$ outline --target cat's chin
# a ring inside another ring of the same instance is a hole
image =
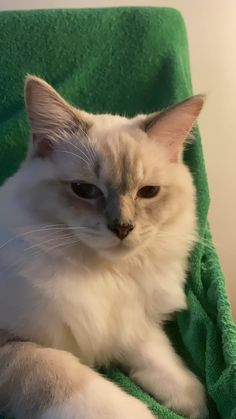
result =
[[[137,246],[129,246],[122,242],[118,244],[119,245],[108,247],[110,248],[101,248],[97,249],[99,254],[103,257],[107,258],[108,259],[113,259],[126,258],[133,254],[134,254],[138,251],[139,247]]]

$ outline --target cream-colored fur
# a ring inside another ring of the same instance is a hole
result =
[[[161,402],[192,419],[203,419],[207,414],[203,387],[177,356],[162,329],[162,323],[173,311],[186,309],[184,287],[188,256],[196,237],[195,192],[190,172],[182,162],[183,144],[203,104],[203,96],[196,96],[162,114],[156,114],[148,119],[143,114],[132,119],[110,115],[92,115],[72,108],[46,83],[34,77],[29,77],[26,86],[26,104],[32,131],[32,140],[27,158],[17,173],[4,184],[0,191],[0,329],[33,343],[12,341],[0,336],[2,347],[0,353],[8,364],[17,354],[17,359],[7,371],[11,391],[4,390],[4,383],[0,389],[0,412],[6,407],[17,418],[66,419],[148,419],[153,416],[143,404],[127,395],[84,365],[91,367],[117,362],[124,366],[132,378]],[[85,181],[98,187],[103,195],[99,202],[80,199],[73,192],[69,184],[74,181]],[[134,228],[122,242],[107,226],[113,218],[123,223],[132,223]],[[160,185],[160,193],[152,199],[137,198],[137,191],[145,185]],[[35,392],[25,392],[24,379],[30,383],[30,371],[25,366],[37,357],[34,379]],[[60,380],[48,380],[51,398],[45,397],[42,377],[57,377],[66,376],[61,390]],[[23,375],[18,386],[14,387],[14,377],[20,369]],[[17,409],[9,395],[13,391],[18,401]],[[7,372],[0,366],[0,383]],[[74,364],[78,373],[78,379],[71,373]],[[81,364],[70,355],[65,350],[79,357]]]
[[[91,379],[89,384],[81,391],[74,393],[72,397],[59,405],[48,409],[39,419],[78,419],[76,418],[96,419],[101,417],[105,418],[120,419],[128,418],[143,419],[153,419],[152,415],[144,404],[121,391],[118,387],[100,377],[97,379]]]

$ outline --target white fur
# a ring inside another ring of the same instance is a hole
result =
[[[194,233],[188,230],[188,213],[184,214],[173,227],[170,236],[166,235],[160,246],[154,243],[146,250],[130,256],[124,263],[120,259],[111,263],[96,258],[95,253],[89,267],[83,263],[75,249],[68,248],[60,250],[60,247],[53,252],[29,252],[25,249],[31,241],[27,234],[14,239],[16,232],[14,225],[29,225],[28,231],[41,229],[42,223],[33,222],[33,217],[11,193],[11,189],[20,189],[21,184],[17,187],[17,176],[2,188],[1,194],[5,209],[1,209],[1,220],[5,219],[5,225],[1,227],[4,234],[4,242],[9,241],[0,251],[0,257],[3,274],[0,283],[0,327],[7,329],[41,344],[71,351],[88,365],[107,364],[114,360],[132,368],[132,375],[140,385],[167,405],[194,418],[203,418],[206,413],[203,388],[193,375],[182,365],[170,349],[170,345],[168,341],[161,345],[157,342],[148,348],[152,355],[152,364],[140,372],[138,366],[142,365],[138,347],[153,334],[153,320],[159,322],[173,312],[186,307],[185,297],[183,289],[186,262],[185,257],[190,242],[185,243],[185,237]],[[74,397],[61,408],[50,410],[42,419],[65,417],[63,408],[68,409],[67,418],[93,418],[93,413],[88,415],[74,416],[80,403],[82,395]],[[144,414],[136,412],[132,416],[125,403],[124,411],[119,407],[116,415],[106,416],[113,418],[129,418],[145,418]],[[169,376],[163,371],[163,380],[159,374],[159,364],[168,366]],[[107,400],[110,409],[110,391]],[[181,252],[185,256],[181,260]],[[99,419],[103,419],[102,413]]]
[[[122,363],[138,383],[162,402],[193,419],[206,417],[204,389],[195,376],[189,372],[174,352],[167,338],[161,330],[162,321],[175,311],[187,308],[184,287],[187,259],[195,238],[195,214],[194,189],[189,171],[181,162],[169,162],[165,147],[151,140],[137,128],[137,121],[106,115],[93,117],[89,115],[93,125],[90,131],[90,144],[94,145],[93,153],[113,139],[113,151],[115,158],[126,146],[132,162],[132,155],[137,156],[137,187],[154,182],[161,185],[160,196],[148,202],[137,202],[137,225],[122,245],[114,234],[107,229],[103,216],[97,213],[91,205],[82,210],[79,206],[68,205],[62,195],[67,193],[62,180],[87,179],[98,182],[85,162],[79,161],[77,157],[92,159],[92,152],[88,145],[80,152],[78,139],[72,138],[68,144],[68,148],[62,150],[57,143],[54,159],[28,158],[16,175],[5,183],[0,192],[0,229],[1,233],[0,254],[0,328],[9,330],[17,335],[41,344],[70,351],[79,357],[81,361],[90,366],[108,364],[113,361]],[[102,384],[93,382],[88,388],[57,407],[49,409],[41,418],[95,419],[98,410],[100,419],[147,419],[152,416],[141,403],[132,399],[104,380]],[[76,244],[50,225],[77,227],[73,233]],[[104,161],[102,173],[105,179],[111,169],[109,159]],[[155,224],[150,221],[146,209],[148,204],[154,213]],[[99,187],[106,193],[106,186],[100,181]],[[89,231],[83,230],[84,224],[88,225]],[[99,225],[94,236],[95,224]]]

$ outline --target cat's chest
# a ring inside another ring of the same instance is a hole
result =
[[[58,290],[58,302],[60,301],[60,308],[66,328],[64,337],[73,348],[78,351],[77,355],[86,363],[93,364],[96,362],[104,364],[109,361],[111,357],[115,358],[115,351],[119,349],[122,345],[126,345],[128,340],[134,333],[138,321],[140,328],[145,323],[144,298],[140,288],[132,279],[109,273],[101,275],[88,275],[83,278],[72,278],[66,286],[63,283]]]
[[[149,271],[136,271],[132,275],[119,272],[88,273],[84,275],[74,274],[60,281],[57,285],[57,303],[63,320],[64,328],[61,338],[63,347],[74,352],[85,362],[89,364],[99,363],[103,364],[117,358],[120,351],[127,346],[134,344],[136,340],[144,336],[147,330],[147,325],[162,318],[163,313],[168,313],[175,310],[176,301],[171,297],[172,293],[176,294],[172,284],[169,288],[163,277],[158,277],[158,273],[150,269]],[[179,285],[175,290],[183,290]],[[183,299],[183,292],[181,291],[181,299]]]

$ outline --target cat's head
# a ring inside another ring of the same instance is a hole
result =
[[[45,223],[60,224],[65,226],[74,238],[88,247],[109,257],[123,256],[142,248],[169,226],[180,223],[184,214],[190,229],[193,228],[194,212],[194,189],[189,171],[182,161],[182,155],[185,141],[202,107],[205,97],[201,95],[194,96],[177,105],[162,112],[149,115],[139,115],[131,119],[115,115],[95,115],[76,109],[70,105],[50,86],[42,80],[29,75],[26,80],[25,95],[26,105],[32,133],[32,140],[26,164],[29,172],[30,202],[32,209]]]

